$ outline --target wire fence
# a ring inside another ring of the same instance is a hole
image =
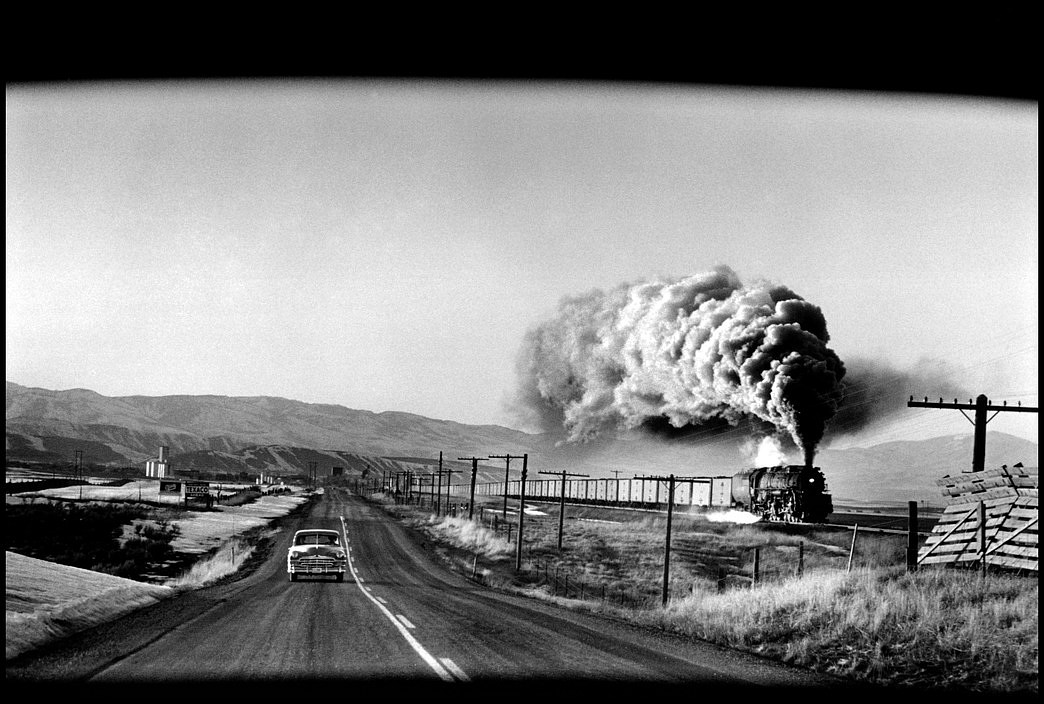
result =
[[[682,598],[698,591],[725,591],[781,582],[815,571],[901,566],[907,561],[908,537],[897,530],[876,532],[835,526],[809,530],[793,526],[760,524],[713,528],[707,524],[677,517],[669,553],[664,549],[664,519],[647,517],[634,522],[576,518],[565,534],[564,550],[557,547],[559,519],[553,515],[526,515],[521,568],[512,572],[512,579],[543,590],[551,597],[602,603],[628,609],[646,609],[660,604],[663,597],[664,559],[670,559],[668,599]],[[466,502],[452,502],[423,495],[410,503],[417,508],[447,517],[468,518],[513,546],[518,546],[518,516],[516,506],[509,511],[488,502],[471,508]],[[583,554],[601,539],[603,552],[624,556],[614,561],[626,563],[610,568],[598,564],[598,558]],[[475,555],[470,577],[483,583],[496,578],[489,569],[478,570],[479,556]],[[503,563],[500,572],[510,570]]]

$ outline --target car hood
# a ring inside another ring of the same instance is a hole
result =
[[[344,556],[345,552],[340,546],[329,546],[304,545],[300,546],[291,546],[288,553],[293,556],[318,555],[331,557]]]

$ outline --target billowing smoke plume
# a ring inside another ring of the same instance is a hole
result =
[[[791,438],[810,463],[828,422],[842,401],[843,362],[826,345],[829,338],[821,310],[786,287],[767,283],[745,287],[730,268],[721,266],[712,271],[677,280],[622,285],[608,292],[598,291],[562,300],[556,316],[527,333],[519,359],[520,389],[523,403],[547,431],[564,431],[571,442],[590,440],[600,434],[658,424],[678,429],[754,422]]]
[[[909,414],[907,402],[911,394],[920,400],[924,394],[935,400],[940,397],[946,400],[972,401],[973,394],[962,384],[955,380],[960,375],[944,362],[936,359],[923,358],[909,369],[901,369],[881,360],[865,357],[851,357],[846,360],[847,373],[842,383],[844,402],[831,422],[830,436],[855,435],[879,422]]]

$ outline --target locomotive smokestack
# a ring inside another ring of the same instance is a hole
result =
[[[804,454],[805,466],[810,469],[814,466],[814,449],[806,448]]]

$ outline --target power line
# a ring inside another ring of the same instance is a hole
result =
[[[476,483],[477,467],[477,463],[480,461],[485,461],[489,458],[469,457],[459,457],[458,460],[468,460],[472,461],[472,467],[469,502],[468,504],[469,510],[469,520],[473,519],[474,505],[474,499]]]
[[[975,427],[972,467],[972,471],[984,471],[985,464],[986,424],[1001,412],[1026,412],[1037,413],[1038,409],[1034,407],[1012,406],[991,404],[985,395],[981,394],[976,398],[975,404],[959,404],[955,398],[953,403],[946,403],[940,398],[938,402],[929,402],[926,396],[923,401],[914,401],[912,395],[907,405],[911,407],[958,409]],[[976,415],[974,421],[965,414],[964,410],[974,410]],[[985,417],[989,411],[994,411],[993,416]]]
[[[558,550],[561,554],[562,546],[562,540],[564,524],[566,489],[566,476],[585,477],[591,476],[587,474],[570,473],[564,470],[554,472],[543,471],[537,472],[540,474],[546,474],[550,475],[561,476],[561,489],[560,514],[558,540]],[[614,470],[617,475],[620,473]]]
[[[524,459],[526,455],[519,456],[515,456],[508,454],[503,455],[489,455],[488,457],[492,459],[506,459],[504,488],[503,517],[506,521],[507,514],[508,492],[510,461],[512,459]]]

